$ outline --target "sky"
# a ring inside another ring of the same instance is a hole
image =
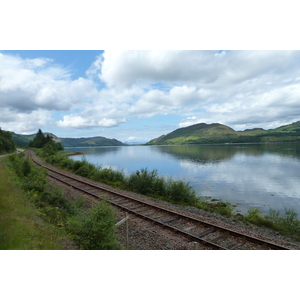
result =
[[[131,142],[145,142],[183,126],[199,122],[219,122],[238,130],[255,127],[272,128],[299,120],[299,51],[285,51],[290,49],[299,50],[299,1],[291,0],[282,1],[260,0],[244,1],[232,0],[138,1],[134,0],[84,1],[53,0],[49,1],[14,0],[1,2],[0,17],[0,128],[20,133],[35,133],[40,128],[46,132],[51,132],[60,137],[87,137],[99,135]],[[232,251],[232,259],[228,259],[228,254],[205,252],[206,260],[199,260],[199,253],[170,252],[147,252],[147,260],[143,255],[124,251],[112,257],[110,252],[92,255],[89,251],[82,262],[84,274],[94,274],[96,261],[106,277],[87,276],[85,285],[80,277],[80,286],[88,287],[81,290],[76,289],[76,295],[95,296],[92,280],[100,277],[107,287],[108,296],[115,287],[116,280],[107,280],[112,270],[112,261],[126,271],[126,277],[122,272],[118,284],[127,284],[126,278],[144,279],[139,281],[140,286],[153,279],[153,272],[157,271],[157,262],[167,270],[175,270],[166,277],[164,272],[155,273],[156,282],[162,295],[178,299],[189,296],[194,296],[199,279],[207,286],[214,289],[216,284],[209,279],[216,275],[215,268],[211,268],[211,260],[220,267],[218,273],[222,287],[218,296],[223,297],[233,278],[241,288],[248,289],[248,284],[257,274],[257,262],[267,266],[259,279],[266,286],[278,281],[277,272],[273,271],[275,259],[282,274],[291,274],[297,259],[289,254],[290,263],[273,253],[262,257],[256,252],[245,260],[244,255]],[[46,269],[48,275],[57,277],[57,261],[64,267],[63,280],[70,277],[73,283],[78,281],[77,272],[65,274],[67,269],[73,270],[75,252],[67,266],[68,257],[61,258],[61,253],[53,253],[45,260],[45,254],[35,252],[32,260],[10,256],[6,270],[7,275],[12,270],[10,262],[16,262],[17,268],[30,261],[30,267],[24,266],[27,275],[19,280],[25,286],[24,278],[34,278],[42,288],[46,276],[35,277]],[[274,290],[277,295],[287,296],[287,289],[292,297],[297,291],[290,285],[297,277],[287,276],[287,286],[280,281],[280,289]],[[174,283],[180,270],[193,275],[182,279],[181,289],[164,289]],[[40,265],[36,260],[37,255],[49,264],[36,272]],[[81,268],[82,253],[76,257],[76,271]],[[241,272],[246,269],[247,275],[235,276]],[[269,297],[270,289],[261,289]],[[139,292],[132,298],[140,299]],[[158,293],[154,288],[152,299]],[[66,289],[66,295],[70,296],[70,289]],[[12,293],[8,283],[7,293]],[[85,266],[94,266],[90,271]],[[202,272],[193,273],[201,268]]]
[[[101,136],[131,143],[146,142],[176,129],[198,123],[221,123],[238,130],[259,127],[267,129],[299,121],[300,103],[299,99],[300,59],[298,32],[298,11],[296,1],[286,0],[284,4],[267,0],[263,1],[253,0],[246,5],[243,1],[229,0],[225,2],[220,0],[200,1],[189,0],[174,2],[170,5],[168,1],[105,1],[99,6],[96,1],[88,0],[84,3],[73,1],[71,11],[69,1],[44,1],[42,5],[30,0],[26,1],[14,0],[3,4],[0,13],[1,40],[0,38],[0,125],[1,129],[23,134],[35,133],[38,129],[55,134],[59,137],[84,137]]]
[[[80,137],[103,136],[109,138],[115,138],[123,142],[145,142],[179,128],[198,123],[221,123],[229,126],[236,130],[258,127],[268,129],[291,123],[300,120],[300,51],[274,50],[189,50],[77,50],[26,50],[0,51],[0,98],[1,108],[0,125],[2,129],[22,134],[32,134],[40,128],[45,132],[50,132],[60,137]]]

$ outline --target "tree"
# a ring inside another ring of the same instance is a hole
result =
[[[6,153],[15,151],[16,147],[14,141],[12,140],[12,136],[10,132],[6,131],[3,131],[0,127],[0,153]]]
[[[32,141],[30,141],[29,146],[30,147],[37,148],[41,148],[45,145],[46,141],[46,139],[44,135],[41,130],[42,129],[39,129],[36,135]]]
[[[61,143],[56,143],[53,139],[48,133],[46,137],[45,136],[41,130],[42,129],[39,129],[34,139],[29,143],[29,147],[38,148],[44,148],[45,152],[49,154],[52,154],[57,151],[63,150]]]

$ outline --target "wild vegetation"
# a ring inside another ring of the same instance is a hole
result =
[[[100,166],[96,166],[90,163],[85,158],[81,161],[76,161],[72,160],[66,156],[64,151],[57,151],[60,149],[52,146],[54,142],[50,138],[50,148],[48,143],[44,143],[42,147],[34,150],[49,163],[73,172],[78,175],[90,178],[90,179],[108,184],[118,188],[129,190],[146,195],[155,197],[178,204],[185,205],[190,205],[212,212],[258,225],[268,227],[281,233],[295,238],[299,238],[300,224],[297,213],[292,210],[286,210],[285,215],[271,209],[268,215],[264,215],[258,210],[253,211],[251,209],[245,216],[235,215],[233,206],[229,202],[217,201],[213,202],[197,197],[195,192],[187,183],[180,181],[175,181],[170,178],[159,177],[156,170],[150,171],[146,169],[142,169],[131,174],[130,176],[126,177],[123,172],[117,171],[110,168],[103,168]],[[73,218],[72,224],[85,220],[86,224],[90,224],[89,218],[93,218],[93,213],[89,212],[90,215],[78,216]],[[85,231],[79,226],[75,226],[78,230],[77,238],[73,231],[73,237],[79,242],[82,247],[86,247],[81,238]],[[284,126],[280,129],[284,131],[288,130],[292,127]],[[298,124],[294,124],[293,131],[297,132]],[[23,167],[25,174],[28,167],[24,162]],[[261,130],[256,128],[254,131]]]
[[[65,236],[58,227],[43,221],[37,208],[29,201],[27,196],[23,189],[16,182],[16,176],[13,169],[4,164],[2,158],[0,169],[0,250],[30,250],[37,249],[41,250],[46,249],[50,250],[59,249],[64,249],[62,242]]]
[[[116,222],[114,212],[112,207],[104,201],[97,206],[89,210],[84,210],[84,199],[74,199],[71,201],[65,197],[61,189],[50,184],[46,179],[46,172],[41,169],[36,167],[32,162],[24,158],[24,153],[9,156],[6,160],[7,165],[11,167],[15,172],[18,186],[24,190],[27,197],[23,200],[26,206],[34,205],[38,211],[41,218],[48,224],[52,224],[59,233],[67,238],[71,238],[77,245],[81,249],[121,249],[116,240],[115,229],[114,225]],[[11,239],[9,231],[6,238],[2,236],[4,247],[14,247],[7,245],[6,240]],[[41,249],[46,249],[49,245],[40,240]],[[31,248],[32,242],[23,246],[19,243],[18,247]],[[3,227],[8,226],[4,222]],[[59,250],[62,246],[57,246]],[[5,228],[7,232],[10,229]],[[6,215],[5,218],[10,219]]]
[[[115,139],[109,139],[104,137],[98,136],[99,137],[77,138],[59,138],[53,134],[51,133],[44,133],[45,138],[47,135],[53,139],[53,141],[59,142],[63,147],[79,147],[102,146],[121,146],[126,145],[121,142]],[[34,139],[35,138],[37,134],[26,135],[13,133],[12,131],[11,135],[13,140],[17,146],[24,147],[28,146]]]
[[[115,187],[132,191],[146,195],[160,198],[171,202],[185,205],[188,204],[190,205],[197,202],[196,192],[189,186],[189,184],[182,181],[175,181],[170,178],[167,181],[164,177],[159,177],[156,170],[150,171],[143,169],[132,174],[128,177],[125,176],[123,172],[115,170],[111,168],[103,168],[100,166],[96,166],[88,162],[84,159],[81,161],[75,161],[65,156],[61,152],[54,155],[49,155],[41,150],[37,152],[49,163],[64,168],[75,173],[75,174],[89,178],[93,180],[109,184]]]
[[[13,152],[14,151],[16,150],[16,147],[11,135],[10,132],[4,131],[0,128],[0,154]]]
[[[133,173],[128,178],[122,172],[114,170],[110,168],[104,168],[91,164],[85,158],[81,161],[74,161],[63,155],[63,152],[49,156],[44,153],[39,151],[46,161],[59,167],[65,168],[77,174],[91,179],[97,181],[109,184],[115,187],[129,190],[146,195],[158,198],[177,204],[194,206],[207,211],[223,215],[240,221],[266,227],[275,230],[284,235],[300,240],[300,222],[298,219],[298,214],[292,210],[287,210],[283,213],[270,209],[269,214],[264,216],[258,209],[251,210],[245,215],[236,214],[234,207],[228,202],[224,202],[220,200],[212,201],[208,199],[197,197],[195,192],[187,183],[180,181],[175,181],[170,178],[166,179],[162,177],[159,177],[156,170],[150,171],[146,169],[142,169]]]
[[[260,226],[267,227],[277,231],[284,235],[291,237],[297,240],[300,240],[300,222],[298,219],[298,214],[292,209],[288,209],[286,208],[284,213],[271,209],[269,211],[268,215],[262,215],[262,212],[257,209],[250,209],[247,213],[243,218],[244,221]]]
[[[43,132],[39,129],[33,140],[29,142],[28,146],[30,147],[37,148],[42,148],[50,154],[50,153],[53,154],[58,151],[63,150],[63,148],[61,144],[53,140],[53,137],[48,134],[45,136]]]
[[[209,124],[201,123],[178,129],[166,135],[161,136],[148,142],[147,145],[195,144],[204,144],[227,143],[254,143],[277,142],[289,142],[300,141],[300,121],[288,125],[282,126],[274,129],[266,130],[259,128],[241,131],[236,131],[229,127],[218,123]]]

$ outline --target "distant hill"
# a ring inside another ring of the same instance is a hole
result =
[[[300,121],[294,123],[276,128],[276,129],[265,130],[261,128],[247,129],[243,131],[236,131],[229,127],[218,123],[209,124],[201,123],[178,129],[170,133],[161,136],[148,142],[146,145],[154,145],[199,144],[229,143],[242,143],[277,142],[300,141]]]
[[[63,147],[76,147],[97,146],[121,146],[126,145],[121,142],[115,139],[109,139],[104,137],[100,137],[76,138],[60,138],[51,133],[44,133],[45,137],[48,134],[53,137],[54,141],[59,142],[61,143]],[[16,145],[22,147],[27,146],[30,141],[33,140],[36,135],[37,134],[25,135],[17,134],[13,132],[11,132],[12,138]]]
[[[59,138],[58,141],[60,141],[64,148],[65,147],[77,147],[96,146],[122,146],[126,145],[122,143],[122,142],[115,139],[109,139],[104,137],[98,136],[99,137],[81,138]]]

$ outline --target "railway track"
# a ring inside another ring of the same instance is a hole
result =
[[[200,220],[197,216],[191,217],[177,211],[174,211],[168,208],[162,207],[154,203],[150,203],[142,200],[137,197],[129,196],[121,191],[116,192],[113,188],[106,188],[97,183],[69,173],[61,171],[51,166],[47,165],[39,159],[29,150],[27,154],[36,164],[47,169],[50,177],[99,200],[99,198],[104,198],[110,203],[116,207],[131,214],[148,221],[147,227],[159,226],[172,232],[177,235],[181,235],[186,242],[198,242],[199,249],[238,250],[290,250],[288,248],[235,231]]]

